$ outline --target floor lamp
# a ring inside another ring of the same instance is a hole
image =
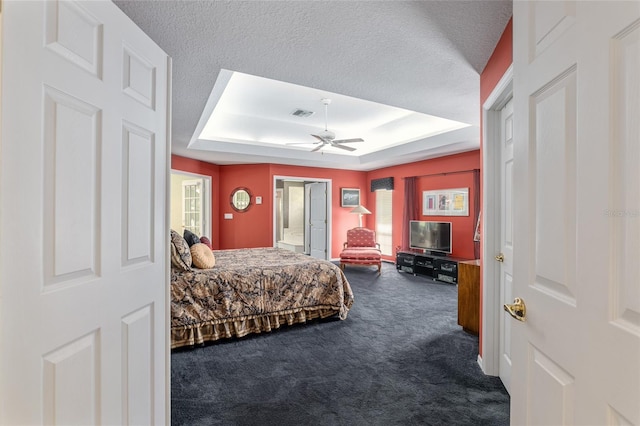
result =
[[[362,227],[362,218],[363,214],[371,214],[371,212],[367,209],[361,205],[359,205],[359,206],[353,209],[350,213],[355,213],[359,214],[359,227]]]

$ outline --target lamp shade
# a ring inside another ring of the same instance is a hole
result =
[[[371,212],[367,209],[361,205],[360,205],[349,212],[351,213],[355,213],[359,214],[359,226],[362,227],[362,215],[365,214],[371,214]]]
[[[350,213],[369,214],[371,214],[371,212],[367,209],[361,205],[359,205],[359,206],[353,209]]]

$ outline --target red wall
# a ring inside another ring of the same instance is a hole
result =
[[[420,208],[419,220],[431,220],[452,222],[453,235],[452,240],[452,256],[469,259],[475,259],[473,237],[475,230],[475,221],[476,214],[473,210],[473,172],[442,175],[442,174],[469,170],[480,169],[480,154],[477,150],[464,153],[375,170],[368,173],[367,189],[371,180],[381,178],[394,176],[393,208],[392,212],[393,232],[393,248],[402,246],[404,183],[404,177],[418,176],[417,185],[418,192],[417,201],[421,206],[422,200],[422,191],[442,189],[461,188],[469,188],[469,216],[423,216]],[[368,208],[375,214],[375,195],[371,194]],[[387,260],[395,260],[395,258],[386,256]]]
[[[482,106],[513,61],[513,19],[510,19],[494,51],[480,77],[480,104]],[[480,313],[480,330],[482,330],[482,314],[483,304],[482,289],[483,285],[482,280],[482,271],[481,273]],[[483,352],[483,336],[480,332],[479,351],[481,356]],[[483,158],[483,142],[481,138],[481,158]],[[485,194],[481,192],[481,205],[482,199],[486,196],[491,196],[491,194]],[[481,259],[485,259],[485,254],[481,252]]]
[[[358,216],[350,213],[351,208],[340,207],[340,189],[344,187],[355,188],[363,188],[366,181],[366,174],[363,172],[334,169],[305,167],[270,164],[261,164],[257,165],[240,165],[220,166],[220,192],[222,200],[220,218],[220,249],[247,247],[260,247],[273,246],[274,176],[314,179],[332,179],[332,185],[332,219],[331,237],[332,243],[330,257],[337,258],[341,250],[346,230],[358,225]],[[252,205],[246,213],[237,213],[230,207],[229,196],[235,187],[247,187],[252,195],[262,197],[262,205]],[[224,213],[233,213],[234,220],[224,219]],[[361,191],[361,203],[366,203],[367,194]]]
[[[220,180],[219,184],[221,204],[219,217],[220,249],[243,248],[262,247],[273,246],[271,237],[273,218],[273,209],[271,201],[271,182],[269,178],[269,164],[254,164],[250,165],[230,165],[220,166]],[[239,187],[247,188],[253,197],[262,195],[263,203],[259,205],[252,204],[246,212],[237,212],[231,208],[230,198],[234,189]],[[225,219],[223,214],[232,214],[234,219]]]
[[[351,208],[340,207],[340,189],[345,187],[350,188],[361,188],[361,204],[368,205],[367,176],[366,172],[269,164],[245,165],[215,165],[174,155],[172,155],[172,169],[212,176],[212,243],[215,249],[224,249],[250,247],[265,247],[273,245],[274,177],[279,176],[295,178],[332,179],[332,243],[330,257],[338,259],[347,230],[358,225],[358,215],[350,214]],[[230,207],[230,194],[236,187],[246,187],[253,196],[262,196],[262,205],[253,204],[246,213],[238,213]],[[233,213],[233,219],[224,219],[224,213]],[[368,217],[364,216],[363,223],[366,227]]]
[[[480,77],[480,97],[481,105],[484,103],[508,68],[512,64],[513,36],[513,19],[510,19],[506,26],[500,39],[494,51]]]
[[[344,187],[355,188],[363,188],[366,182],[366,172],[335,169],[303,167],[271,164],[262,164],[258,165],[236,165],[220,167],[220,190],[222,201],[220,219],[220,248],[260,247],[273,246],[274,176],[316,179],[332,179],[331,194],[332,216],[331,236],[332,242],[330,258],[338,258],[341,250],[346,230],[358,225],[358,216],[350,213],[351,208],[340,207],[340,189]],[[247,213],[235,213],[227,200],[233,189],[240,186],[248,188],[253,196],[262,196],[263,203],[259,205],[252,205]],[[234,213],[234,220],[224,220],[224,213]],[[361,203],[367,203],[367,194],[361,190]]]
[[[315,179],[332,179],[331,258],[338,258],[348,229],[358,226],[358,215],[350,213],[351,208],[340,207],[340,188],[361,188],[361,203],[374,214],[363,216],[363,225],[373,229],[375,222],[375,195],[369,190],[371,179],[393,176],[395,183],[393,210],[393,247],[401,246],[403,213],[404,177],[448,173],[479,168],[479,150],[461,154],[386,168],[369,172],[268,164],[244,165],[214,165],[172,155],[172,169],[212,176],[212,242],[215,249],[224,249],[248,247],[265,247],[273,245],[274,176]],[[418,189],[420,193],[425,190],[469,187],[470,216],[461,217],[421,216],[422,220],[444,220],[453,222],[453,257],[474,258],[473,236],[475,215],[471,201],[473,197],[473,173],[465,173],[442,176],[423,177],[418,180]],[[236,187],[246,187],[254,196],[261,196],[263,201],[260,205],[253,204],[246,213],[235,212],[230,205],[230,195]],[[226,213],[232,214],[234,219],[223,219]],[[393,256],[387,256],[387,260],[395,260]]]

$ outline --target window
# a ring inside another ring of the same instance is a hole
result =
[[[203,196],[202,180],[187,180],[182,182],[183,222],[183,227],[198,236],[203,235],[203,216],[202,212]]]
[[[392,242],[392,190],[375,190],[376,200],[376,205],[375,218],[376,222],[375,227],[377,241],[380,245],[381,251],[383,255],[393,255]]]

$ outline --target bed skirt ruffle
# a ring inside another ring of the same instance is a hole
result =
[[[189,326],[171,327],[171,349],[187,346],[192,346],[225,338],[242,337],[254,333],[269,332],[283,325],[290,325],[302,323],[315,319],[336,316],[342,320],[346,319],[348,311],[346,308],[338,309],[329,306],[325,307],[299,308],[275,313],[212,321]]]

